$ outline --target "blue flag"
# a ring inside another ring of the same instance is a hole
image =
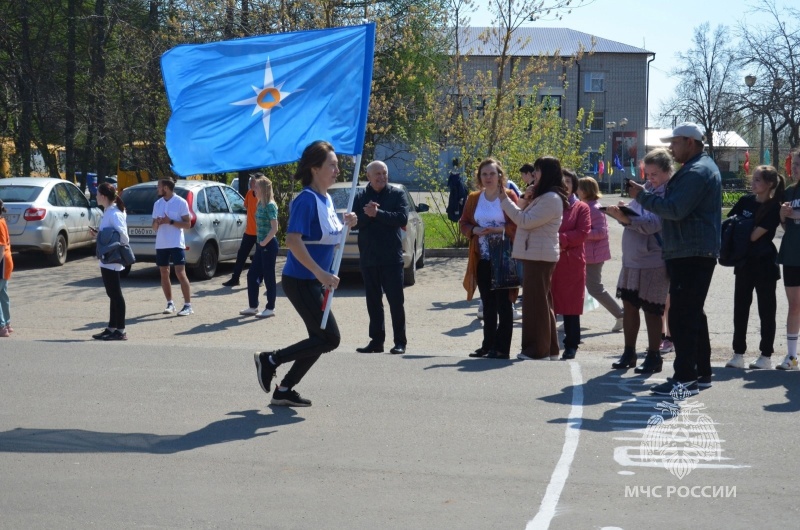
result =
[[[197,45],[180,45],[166,52],[161,59],[162,72],[172,113],[166,129],[166,144],[175,173],[181,176],[242,170],[298,161],[305,146],[316,140],[327,140],[342,154],[361,154],[363,147],[372,77],[375,33],[375,25],[371,23],[358,26],[278,34]]]

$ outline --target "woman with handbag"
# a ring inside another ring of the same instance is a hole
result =
[[[562,169],[567,196],[567,205],[563,213],[561,226],[559,232],[560,255],[553,274],[551,289],[553,294],[554,312],[563,316],[565,336],[563,342],[565,346],[561,360],[570,360],[575,358],[580,341],[580,316],[583,312],[586,281],[586,267],[584,243],[591,229],[591,213],[588,205],[578,200],[576,193],[578,186],[578,177],[571,169]]]
[[[502,203],[503,211],[518,227],[512,256],[523,263],[523,275],[522,284],[525,294],[522,301],[522,330],[521,351],[516,357],[521,360],[557,360],[559,351],[551,286],[552,275],[559,257],[559,228],[561,224],[563,211],[567,205],[566,194],[559,160],[553,157],[541,157],[534,162],[533,169],[536,185],[529,185],[518,204],[506,199]]]
[[[100,264],[101,274],[106,293],[110,301],[110,313],[108,325],[102,332],[93,335],[92,339],[109,341],[128,340],[125,328],[126,305],[121,288],[120,273],[125,267],[120,263],[105,263],[101,257]],[[96,233],[101,232],[105,229],[111,229],[119,233],[119,240],[122,245],[129,245],[129,239],[126,221],[125,204],[117,194],[116,190],[110,183],[102,183],[97,190],[97,204],[103,208],[104,212],[98,228],[91,230]]]
[[[470,241],[468,263],[463,285],[467,293],[467,300],[471,300],[477,287],[483,306],[483,345],[469,356],[502,359],[508,359],[513,329],[513,304],[518,294],[518,288],[492,289],[492,263],[490,259],[490,247],[494,244],[503,244],[502,238],[507,238],[513,242],[517,226],[502,212],[501,200],[504,196],[516,204],[517,195],[506,187],[506,176],[500,163],[491,157],[481,162],[476,173],[476,182],[479,189],[468,196],[459,222],[461,231]]]

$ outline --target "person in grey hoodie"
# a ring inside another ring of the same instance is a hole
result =
[[[675,160],[683,165],[670,180],[662,197],[644,190],[643,186],[628,180],[628,193],[644,208],[660,216],[663,224],[663,254],[670,279],[670,298],[669,325],[675,347],[674,376],[665,383],[654,386],[650,391],[657,395],[675,396],[696,395],[700,388],[709,388],[711,384],[711,349],[707,317],[703,309],[719,254],[721,230],[721,177],[717,165],[704,151],[704,133],[697,124],[686,122],[675,127],[670,136],[661,140],[667,142]]]
[[[604,212],[624,226],[622,241],[622,267],[617,285],[616,296],[622,299],[624,308],[623,322],[624,350],[620,359],[611,366],[616,369],[634,368],[637,361],[636,342],[640,324],[639,309],[643,310],[648,340],[647,354],[641,366],[634,369],[636,373],[656,373],[661,371],[663,363],[660,352],[661,328],[669,286],[669,281],[664,260],[662,256],[661,221],[659,216],[642,208],[638,201],[634,200],[627,204],[630,216],[616,206],[608,206]],[[643,189],[663,198],[666,186],[673,172],[673,158],[665,148],[650,151],[644,158],[644,174],[647,180]]]

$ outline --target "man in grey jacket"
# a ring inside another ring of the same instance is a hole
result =
[[[669,181],[663,198],[647,191],[639,184],[629,181],[628,192],[644,208],[660,216],[663,224],[663,254],[670,279],[670,299],[669,326],[675,348],[674,375],[672,380],[651,389],[654,394],[668,395],[680,385],[690,395],[697,394],[699,388],[711,387],[710,341],[707,319],[704,306],[719,253],[721,226],[721,179],[718,167],[704,151],[704,134],[697,124],[686,122],[676,126],[670,137],[662,138],[669,146],[675,160],[683,165]]]

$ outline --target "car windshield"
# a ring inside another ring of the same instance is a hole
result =
[[[154,204],[158,199],[157,191],[157,187],[153,186],[145,186],[140,188],[134,187],[127,188],[122,192],[121,197],[125,205],[127,213],[133,215],[152,215]],[[188,190],[181,188],[176,188],[175,193],[185,199],[188,194]]]
[[[42,190],[43,187],[26,185],[0,185],[0,198],[4,203],[27,202],[32,202],[38,197]]]

